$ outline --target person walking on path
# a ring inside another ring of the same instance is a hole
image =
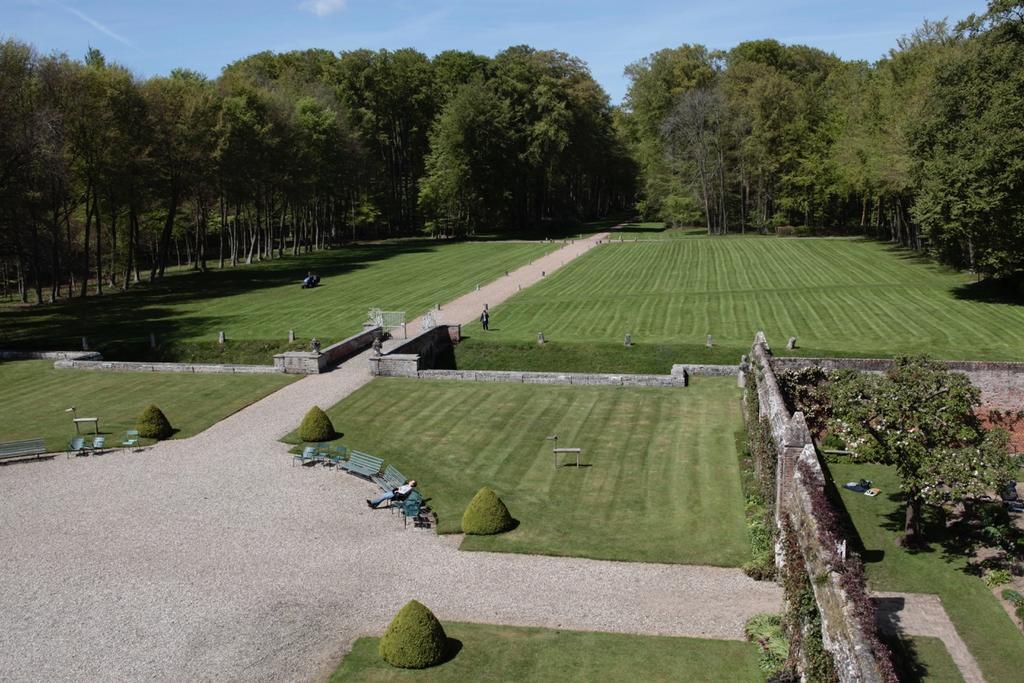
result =
[[[481,314],[480,319],[484,331],[489,331],[489,312],[486,303]]]

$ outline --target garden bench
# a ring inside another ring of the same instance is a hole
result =
[[[407,480],[397,469],[389,464],[383,475],[374,475],[370,477],[379,487],[385,491],[390,492],[405,484]]]
[[[348,461],[341,463],[341,467],[345,470],[355,475],[370,479],[378,475],[384,463],[383,459],[356,450],[352,450]]]
[[[0,460],[4,460],[32,456],[38,457],[46,453],[43,438],[36,438],[34,439],[22,440],[10,442],[0,443]]]
[[[348,449],[342,445],[335,445],[325,449],[321,449],[320,454],[322,459],[322,463],[326,466],[329,464],[334,466],[339,471],[341,465],[347,457],[348,453]]]
[[[555,448],[553,451],[555,460],[554,463],[555,468],[557,468],[559,464],[559,455],[564,454],[575,455],[576,461],[576,466],[580,467],[580,460],[581,448]]]
[[[308,462],[313,462],[313,463],[321,461],[321,457],[317,448],[313,446],[306,446],[301,454],[294,455],[292,462],[293,466],[296,461],[303,465]]]

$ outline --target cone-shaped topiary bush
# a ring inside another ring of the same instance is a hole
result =
[[[487,535],[500,533],[513,527],[513,520],[506,506],[493,490],[488,487],[483,487],[473,498],[464,512],[462,523],[462,529],[465,534]]]
[[[138,421],[137,427],[140,437],[156,439],[165,439],[170,437],[173,433],[173,429],[167,418],[161,410],[154,405],[149,405],[143,412]]]
[[[299,431],[300,439],[307,442],[314,441],[327,441],[335,438],[336,434],[331,420],[323,410],[317,406],[313,406],[307,413],[303,419]]]
[[[410,600],[394,617],[380,641],[379,651],[382,658],[395,667],[414,669],[423,669],[440,663],[444,660],[447,649],[447,636],[441,624],[432,612],[422,604],[415,600]]]

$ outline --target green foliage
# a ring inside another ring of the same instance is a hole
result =
[[[788,668],[796,668],[798,662],[802,662],[807,680],[822,683],[838,681],[834,663],[831,656],[824,647],[821,630],[821,619],[804,559],[797,545],[794,531],[786,520],[782,533],[782,543],[785,556],[785,568],[782,579],[786,608],[782,623],[790,644]]]
[[[304,417],[299,428],[299,436],[302,441],[311,442],[329,441],[335,438],[336,433],[333,425],[330,419],[324,411],[317,406],[312,406]]]
[[[741,482],[746,500],[745,515],[752,556],[742,567],[745,573],[756,580],[769,580],[776,577],[775,546],[777,530],[774,518],[775,500],[775,467],[777,453],[770,429],[766,421],[759,418],[758,398],[755,383],[752,379],[747,384],[744,392],[745,420],[745,430],[737,436],[738,449],[741,453]]]
[[[1024,637],[1007,616],[1003,608],[972,569],[963,548],[971,540],[962,536],[964,525],[947,526],[934,508],[926,508],[925,523],[929,532],[930,552],[903,552],[896,545],[900,529],[893,522],[904,518],[901,497],[890,495],[898,489],[898,476],[892,466],[857,463],[830,465],[834,481],[842,482],[864,477],[873,481],[884,492],[874,499],[839,487],[838,491],[867,552],[879,559],[865,565],[873,590],[915,593],[930,593],[940,596],[944,608],[978,664],[985,679],[991,681],[1014,681],[1019,678],[1020,662],[1024,660]]]
[[[748,640],[757,644],[760,648],[759,661],[759,667],[764,674],[773,674],[783,669],[789,654],[789,642],[785,635],[782,624],[782,616],[775,614],[759,614],[750,618],[745,624],[744,631]]]
[[[994,588],[1010,582],[1012,578],[1012,576],[1008,570],[1002,569],[996,569],[985,574],[984,579],[985,585],[990,588]]]
[[[895,465],[910,509],[907,521],[905,542],[912,544],[921,542],[920,509],[923,502],[940,503],[983,495],[1011,478],[1014,472],[1007,448],[1007,433],[1002,430],[985,430],[974,412],[980,404],[980,390],[963,374],[950,372],[945,365],[927,359],[902,357],[896,360],[884,376],[848,371],[836,373],[827,391],[834,417],[829,427],[848,443],[859,459]]]
[[[1017,591],[1012,589],[1004,589],[1001,594],[1003,598],[1009,602],[1014,608],[1014,613],[1020,623],[1021,626],[1024,627],[1024,595]]]
[[[464,533],[478,535],[490,535],[507,531],[513,527],[514,522],[506,506],[493,490],[488,487],[482,487],[467,506],[462,518],[462,529]]]
[[[139,417],[136,427],[141,437],[155,439],[165,439],[170,437],[173,433],[173,428],[164,413],[155,405],[148,405]]]
[[[408,669],[423,669],[442,663],[447,653],[447,637],[441,624],[430,610],[416,600],[411,600],[398,612],[389,625],[379,643],[380,657],[393,666]]]

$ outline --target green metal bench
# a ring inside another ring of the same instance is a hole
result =
[[[334,466],[337,471],[340,471],[341,466],[348,456],[348,448],[339,444],[333,445],[326,449],[320,451],[323,460],[323,464],[326,466],[329,464]]]
[[[31,439],[0,443],[0,460],[5,460],[33,456],[37,458],[46,454],[43,438]]]
[[[379,474],[380,470],[384,463],[383,459],[355,450],[351,450],[349,459],[339,465],[345,470],[352,474],[366,478],[371,479]]]
[[[385,491],[390,492],[405,484],[407,480],[398,470],[389,464],[383,475],[375,475],[371,476],[372,480]]]
[[[304,465],[308,462],[316,463],[321,461],[321,457],[316,446],[306,446],[301,454],[294,455],[292,461],[293,466],[296,461],[303,465]]]

